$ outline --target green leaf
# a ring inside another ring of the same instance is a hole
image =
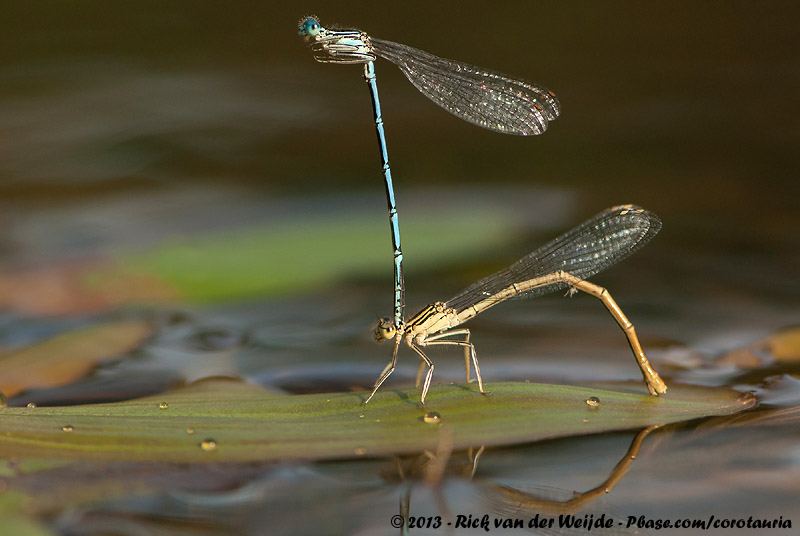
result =
[[[184,299],[205,302],[302,291],[343,279],[384,274],[391,265],[391,253],[388,243],[388,224],[385,229],[374,213],[356,209],[350,214],[335,218],[321,218],[303,214],[301,219],[282,224],[233,229],[227,232],[168,240],[152,249],[120,255],[119,264],[108,272],[87,273],[95,287],[102,287],[123,277],[151,278],[163,282]],[[459,216],[459,210],[442,210],[415,218],[408,218],[403,227],[403,235],[409,255],[413,254],[416,269],[420,271],[444,262],[456,262],[467,254],[472,255],[508,240],[514,222],[492,210],[473,211],[468,219]]]
[[[380,211],[356,206],[331,208],[312,213],[307,208],[274,223],[233,227],[213,232],[174,234],[146,247],[122,248],[111,255],[85,260],[78,265],[71,263],[55,264],[25,272],[0,272],[0,306],[36,314],[53,315],[109,309],[121,304],[168,303],[184,301],[206,303],[305,292],[341,281],[367,277],[391,277],[391,259],[387,223]],[[513,239],[521,223],[510,213],[495,206],[472,207],[467,217],[461,205],[450,204],[433,210],[410,207],[404,214],[403,234],[406,254],[414,259],[414,270],[418,272],[476,257]]]
[[[365,407],[365,392],[303,395],[274,395],[254,385],[217,379],[204,381],[158,396],[118,403],[46,408],[7,408],[0,410],[0,457],[201,462],[260,461],[298,459],[330,459],[413,453],[436,448],[445,427],[455,449],[484,445],[508,445],[550,438],[636,428],[681,421],[705,416],[732,414],[754,406],[755,398],[726,388],[672,385],[666,397],[651,397],[641,385],[629,383],[591,387],[509,382],[486,385],[491,394],[481,396],[474,385],[448,385],[432,387],[425,407],[418,404],[419,390],[383,390]],[[433,410],[442,416],[437,425],[424,422],[423,416]],[[585,402],[590,395],[599,398],[599,405],[592,407]]]

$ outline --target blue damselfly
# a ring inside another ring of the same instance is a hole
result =
[[[559,114],[560,106],[555,94],[542,87],[492,71],[456,61],[444,59],[406,45],[372,38],[362,31],[354,29],[333,29],[323,27],[316,17],[306,17],[300,22],[299,33],[310,47],[316,60],[323,63],[364,64],[364,76],[370,90],[387,197],[394,259],[394,305],[393,320],[396,328],[403,321],[405,293],[399,225],[384,127],[373,62],[379,56],[396,64],[415,87],[434,102],[458,117],[488,129],[508,134],[527,135],[540,135]]]

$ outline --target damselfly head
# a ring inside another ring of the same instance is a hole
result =
[[[373,334],[376,341],[380,343],[381,342],[392,339],[395,337],[396,330],[394,324],[390,319],[386,318],[381,318],[378,322],[374,330]]]
[[[307,16],[302,19],[299,25],[299,35],[305,39],[308,40],[317,36],[322,28],[320,23],[315,16]]]

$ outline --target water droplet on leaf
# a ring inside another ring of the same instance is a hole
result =
[[[217,444],[215,440],[211,439],[206,439],[199,444],[200,448],[205,451],[215,451],[217,448]]]
[[[425,423],[432,424],[440,423],[442,419],[441,415],[437,412],[433,411],[430,411],[423,416],[423,420]]]

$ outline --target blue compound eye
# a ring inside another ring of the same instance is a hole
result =
[[[300,35],[305,36],[313,37],[319,34],[321,27],[320,23],[313,17],[309,17],[304,20],[301,24],[299,30]]]

